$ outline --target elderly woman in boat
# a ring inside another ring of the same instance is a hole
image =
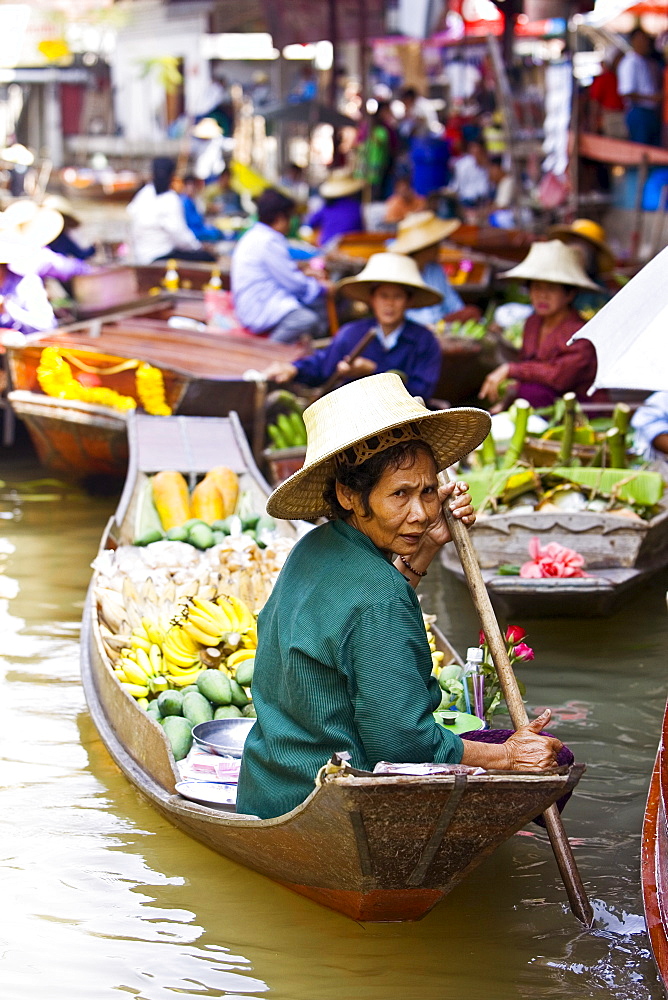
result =
[[[371,771],[379,761],[456,763],[505,770],[539,771],[555,766],[563,745],[540,731],[550,718],[549,710],[499,744],[478,742],[474,733],[459,737],[437,724],[433,716],[442,695],[431,673],[431,657],[416,587],[450,536],[443,510],[444,503],[469,527],[475,520],[465,482],[439,486],[437,474],[472,451],[489,432],[489,415],[472,407],[431,412],[409,394],[397,374],[388,373],[353,382],[318,400],[304,412],[309,444],[304,467],[274,491],[266,507],[276,518],[328,518],[327,522],[307,533],[292,550],[260,619],[253,689],[257,718],[245,744],[238,789],[237,811],[269,818],[291,811],[313,791],[317,771],[336,753],[347,752],[354,767]]]
[[[533,244],[525,260],[499,277],[510,279],[520,279],[528,282],[532,311],[525,322],[519,360],[500,365],[487,376],[478,395],[496,405],[501,397],[501,385],[511,379],[518,384],[509,397],[521,397],[537,408],[551,406],[557,398],[570,391],[575,392],[579,399],[584,399],[596,376],[596,352],[590,341],[581,339],[569,345],[570,337],[584,325],[584,320],[572,305],[579,289],[601,290],[585,273],[576,250],[558,240]]]
[[[278,384],[294,380],[308,386],[319,387],[337,375],[342,381],[390,371],[401,372],[410,393],[428,399],[433,395],[440,375],[441,349],[431,330],[407,317],[406,312],[409,306],[420,309],[437,304],[441,299],[440,292],[427,286],[413,261],[403,255],[391,253],[373,254],[364,269],[355,277],[343,279],[335,286],[345,297],[369,304],[372,315],[344,324],[328,346],[292,363],[280,363],[269,368],[264,375]]]

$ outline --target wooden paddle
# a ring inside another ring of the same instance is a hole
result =
[[[373,340],[376,335],[376,329],[374,325],[360,340],[349,354],[345,356],[342,360],[350,364],[358,357],[369,343]],[[335,370],[333,374],[319,388],[317,399],[332,390],[339,380],[345,376]]]
[[[517,729],[528,724],[529,720],[507,651],[505,642],[490,600],[467,528],[459,519],[455,518],[446,502],[444,506],[445,516],[466,577],[467,583],[483,630],[488,643],[513,725]],[[543,814],[550,841],[566,890],[572,912],[585,926],[590,927],[593,922],[593,911],[586,894],[557,806],[553,804]],[[438,478],[442,485],[449,481],[446,473],[441,473]]]

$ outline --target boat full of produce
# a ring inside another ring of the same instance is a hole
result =
[[[133,414],[129,420],[130,470],[119,505],[102,538],[85,607],[82,629],[81,670],[88,709],[105,745],[126,776],[168,820],[222,854],[315,901],[361,920],[418,920],[504,840],[570,790],[580,778],[581,765],[546,774],[490,773],[457,765],[417,765],[384,773],[358,772],[334,757],[315,779],[312,795],[289,813],[266,821],[236,812],[234,791],[239,756],[209,750],[206,745],[234,751],[239,729],[253,725],[252,686],[258,615],[293,544],[311,526],[264,519],[268,487],[257,470],[237,418],[159,418]],[[462,663],[427,615],[425,621],[435,674],[443,674],[441,725],[457,725]],[[465,731],[475,720],[461,716]]]

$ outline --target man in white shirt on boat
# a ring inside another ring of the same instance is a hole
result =
[[[631,141],[657,146],[661,146],[661,104],[663,99],[661,66],[657,60],[652,57],[653,47],[653,39],[641,28],[637,28],[631,33],[630,40],[632,48],[621,60],[617,70],[619,95],[624,99],[626,111],[626,123]]]

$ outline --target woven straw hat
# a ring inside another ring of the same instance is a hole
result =
[[[422,211],[409,214],[397,227],[397,238],[388,244],[388,249],[394,253],[412,254],[442,241],[452,234],[461,226],[461,222],[455,219],[447,220],[440,219],[432,211]]]
[[[355,178],[347,171],[333,171],[325,182],[319,186],[319,194],[325,199],[334,199],[349,196],[359,192],[364,188],[365,184],[363,179]]]
[[[80,226],[81,220],[71,202],[63,196],[56,194],[49,194],[42,202],[42,207],[52,209],[58,212],[65,218]]]
[[[341,280],[335,286],[345,297],[369,303],[374,288],[381,284],[397,284],[405,288],[409,293],[409,305],[411,309],[434,305],[442,300],[442,295],[424,282],[416,264],[410,257],[396,253],[378,253],[372,255],[364,268],[358,275]]]
[[[603,273],[611,271],[615,265],[615,258],[605,240],[605,230],[601,225],[590,219],[576,219],[570,224],[558,224],[551,227],[548,231],[548,236],[563,240],[573,236],[583,239],[592,245],[598,252],[598,269]]]
[[[553,240],[545,242],[536,242],[532,244],[526,258],[512,269],[501,273],[499,277],[508,279],[515,278],[549,282],[600,291],[600,286],[591,281],[584,270],[576,251],[559,240]]]
[[[64,223],[61,213],[51,208],[44,208],[29,199],[20,199],[11,203],[4,212],[0,213],[0,239],[12,241],[35,247],[43,247],[49,244],[61,233]]]
[[[206,117],[195,124],[192,129],[192,136],[199,139],[209,140],[217,138],[222,135],[223,129],[214,118]]]
[[[323,496],[326,483],[335,473],[335,456],[349,448],[388,432],[387,441],[373,441],[366,450],[369,456],[390,446],[400,440],[422,439],[433,449],[439,472],[472,452],[489,433],[491,421],[488,413],[479,409],[462,407],[448,410],[431,411],[408,393],[399,375],[392,373],[384,373],[356,380],[320,398],[303,412],[308,442],[304,467],[275,489],[267,503],[267,510],[273,517],[289,519],[313,519],[331,513]]]

